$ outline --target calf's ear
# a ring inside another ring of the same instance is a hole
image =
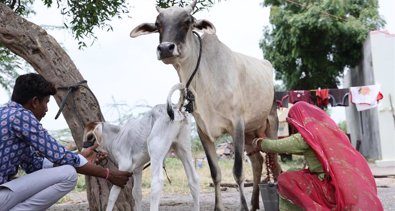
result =
[[[199,31],[200,31],[210,34],[215,34],[216,32],[216,30],[214,26],[210,21],[203,19],[201,20],[197,20],[194,25],[194,28],[198,30]]]
[[[134,38],[139,36],[142,35],[158,32],[157,27],[152,23],[144,23],[139,25],[132,30],[130,34],[130,37]]]

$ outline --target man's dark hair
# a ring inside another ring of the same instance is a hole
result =
[[[46,97],[51,95],[55,95],[57,91],[53,83],[50,82],[40,75],[35,73],[27,73],[29,74],[20,75],[16,80],[11,99],[13,101],[23,105],[31,99],[36,96],[41,101]]]

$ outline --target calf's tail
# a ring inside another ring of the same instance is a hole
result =
[[[184,84],[180,83],[176,84],[171,88],[171,89],[168,95],[167,100],[166,106],[168,115],[171,120],[174,120],[174,113],[171,99],[172,97],[172,96],[176,90],[183,90],[185,88]],[[182,94],[182,91],[181,92]]]

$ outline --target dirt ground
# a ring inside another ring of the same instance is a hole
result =
[[[379,197],[383,204],[385,211],[395,210],[395,177],[385,177],[383,178],[376,178],[376,182],[377,184]],[[161,199],[160,211],[190,211],[192,206],[192,197],[187,195],[176,195],[163,193]],[[85,193],[70,193],[69,195],[71,199],[69,203],[55,205],[47,211],[89,211]],[[239,210],[239,192],[234,188],[227,188],[227,190],[223,191],[222,197],[226,211],[234,211]],[[214,193],[201,193],[200,197],[201,203],[201,211],[213,210],[214,204]],[[149,199],[147,196],[143,201],[143,210],[149,210]],[[245,187],[248,202],[250,200],[252,188],[250,187]],[[260,210],[264,210],[262,204]]]
[[[160,209],[162,211],[190,211],[192,206],[192,196],[188,195],[169,194],[163,193],[161,198]],[[86,193],[70,193],[69,196],[74,199],[64,204],[55,205],[47,211],[84,211],[89,210],[85,194]],[[239,192],[234,188],[226,188],[228,189],[222,192],[222,197],[225,208],[225,210],[238,210],[239,200]],[[214,204],[214,193],[200,193],[200,199],[201,203],[200,203],[202,211],[209,210],[213,210]],[[143,200],[143,210],[149,210],[149,198],[145,197]],[[251,196],[252,189],[250,186],[245,188],[247,200],[249,201]]]

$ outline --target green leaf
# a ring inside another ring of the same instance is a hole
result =
[[[271,6],[269,22],[271,23],[270,31],[268,28],[264,31],[264,35],[260,42],[260,46],[264,54],[264,57],[272,63],[275,69],[277,79],[282,79],[287,89],[313,89],[319,87],[337,88],[339,82],[339,78],[343,73],[344,67],[354,67],[362,58],[362,46],[366,39],[369,31],[380,29],[385,23],[383,19],[379,16],[377,0],[364,1],[352,0],[322,0],[304,1],[300,0],[286,1],[264,0],[264,6]]]

